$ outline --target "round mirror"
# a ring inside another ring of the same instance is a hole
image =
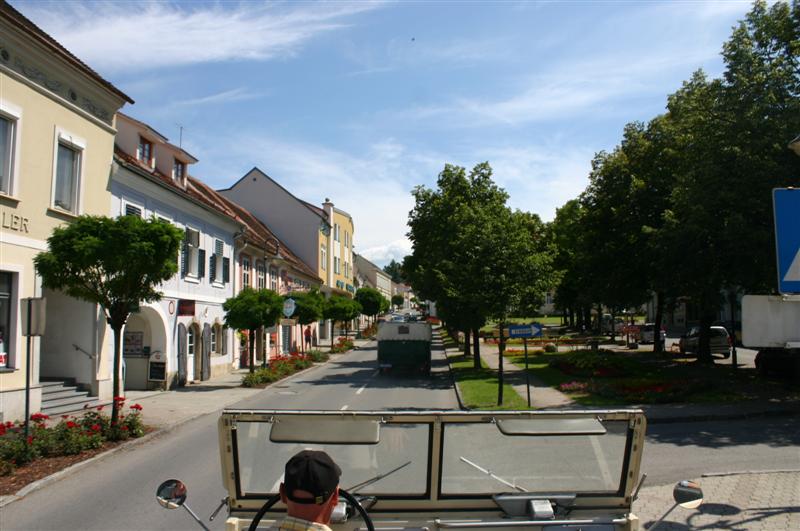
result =
[[[703,493],[699,484],[688,480],[684,480],[677,483],[673,490],[673,496],[676,503],[682,507],[688,509],[695,509],[701,505],[703,501]]]
[[[156,496],[159,503],[164,507],[170,509],[176,509],[183,505],[186,499],[187,493],[185,484],[179,480],[173,479],[162,482],[157,489]]]

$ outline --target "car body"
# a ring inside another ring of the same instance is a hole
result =
[[[726,328],[722,326],[710,326],[710,337],[709,341],[711,354],[720,354],[725,358],[729,358],[731,354],[732,342],[729,334]],[[687,334],[681,336],[679,343],[679,350],[682,355],[689,354],[696,354],[699,348],[700,326],[693,326]]]
[[[264,509],[267,500],[274,500],[283,477],[285,462],[300,449],[325,450],[342,469],[340,487],[358,498],[377,530],[464,529],[510,527],[535,530],[574,529],[617,531],[641,529],[632,508],[645,440],[646,421],[642,410],[518,411],[320,411],[234,410],[224,410],[218,424],[223,483],[228,492],[226,531],[247,529],[259,508],[264,510],[261,526],[267,528],[285,516],[285,507],[279,503]],[[340,508],[334,509],[333,530],[364,529],[364,522],[355,517],[340,493]]]
[[[639,331],[639,343],[654,343],[655,333],[656,328],[654,323],[646,323],[642,325]],[[666,333],[663,327],[660,331],[660,335],[662,343],[666,340]]]

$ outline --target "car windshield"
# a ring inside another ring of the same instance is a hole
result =
[[[303,449],[325,450],[342,468],[341,487],[385,498],[451,498],[478,497],[507,492],[618,493],[623,491],[633,433],[629,418],[601,418],[582,414],[577,418],[528,415],[524,418],[450,413],[430,414],[405,414],[398,417],[373,416],[351,417],[334,415],[307,419],[307,423],[292,424],[303,412],[267,416],[242,416],[231,423],[235,488],[240,497],[265,497],[278,492],[285,464],[292,455]],[[440,436],[441,455],[432,453]]]

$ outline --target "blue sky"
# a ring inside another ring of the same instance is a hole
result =
[[[11,0],[14,6],[137,102],[123,111],[147,123],[176,143],[183,125],[183,147],[200,160],[189,172],[217,188],[228,187],[252,167],[259,167],[299,197],[319,205],[326,197],[354,216],[356,251],[381,264],[410,252],[405,221],[413,204],[410,191],[418,183],[432,187],[445,162],[468,167],[488,159],[495,171],[495,180],[510,193],[510,205],[551,220],[557,208],[584,190],[593,153],[615,147],[627,122],[648,120],[663,111],[667,97],[699,67],[715,77],[723,71],[720,51],[733,26],[751,7],[747,1],[672,1],[422,2],[171,2],[31,1]]]

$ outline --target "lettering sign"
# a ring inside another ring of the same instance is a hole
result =
[[[2,228],[24,233],[29,233],[29,219],[14,213],[6,211],[2,211],[0,218]]]
[[[166,381],[166,362],[160,362],[150,361],[148,371],[148,380],[153,381]]]
[[[143,354],[143,331],[125,331],[123,339],[123,355],[127,356],[131,355],[136,356]]]
[[[195,300],[178,299],[178,316],[195,316]]]

